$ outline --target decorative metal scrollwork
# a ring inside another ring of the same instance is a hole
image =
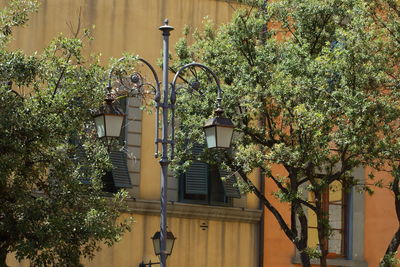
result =
[[[152,94],[156,94],[157,87],[151,83],[147,82],[145,77],[138,71],[135,71],[129,75],[127,71],[116,68],[117,64],[126,59],[123,57],[118,60],[116,65],[110,70],[109,75],[109,79],[108,88],[109,92],[116,98],[123,97],[138,97],[142,99],[146,99],[145,95]],[[137,62],[146,64],[144,60],[139,58]],[[138,66],[135,67],[138,68]]]

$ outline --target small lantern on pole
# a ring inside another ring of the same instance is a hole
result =
[[[99,138],[106,137],[106,138],[113,137],[119,137],[120,135],[124,117],[124,114],[115,103],[114,97],[113,99],[111,95],[112,94],[108,94],[104,102],[103,106],[101,106],[98,113],[94,117],[97,133]]]
[[[159,231],[157,231],[152,238],[154,250],[155,253],[158,257],[161,253],[161,235]],[[166,253],[165,251],[166,256],[168,256],[172,254],[174,243],[176,239],[173,234],[172,232],[167,231],[167,238]]]
[[[234,126],[231,120],[222,116],[223,111],[220,107],[215,111],[216,117],[210,119],[205,123],[204,128],[208,148],[229,148],[231,144],[234,128]]]

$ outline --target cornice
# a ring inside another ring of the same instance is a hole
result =
[[[169,216],[191,219],[217,220],[238,222],[251,223],[255,224],[260,223],[262,211],[260,210],[230,207],[212,206],[191,204],[174,202],[168,202],[167,212]],[[123,211],[131,213],[147,215],[158,216],[160,215],[160,202],[158,201],[130,199],[132,200],[126,200],[127,208]]]

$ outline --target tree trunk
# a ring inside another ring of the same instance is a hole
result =
[[[0,267],[8,267],[8,265],[6,263],[7,253],[8,253],[7,249],[3,248],[0,248]]]
[[[302,208],[301,204],[297,203],[293,203],[296,209],[298,209],[297,212],[293,211],[294,212],[298,214],[298,216],[300,224],[300,240],[299,240],[297,248],[300,252],[300,256],[302,264],[303,267],[309,267],[311,266],[310,257],[306,250],[308,243],[308,221],[303,209]]]
[[[311,264],[309,255],[303,250],[304,251],[300,252],[300,256],[302,264],[302,267],[311,267]]]
[[[304,237],[304,233],[307,229],[304,231],[304,229],[302,229],[301,232],[301,236],[299,241],[295,242],[294,243],[296,247],[296,248],[300,253],[300,257],[302,265],[302,267],[311,267],[311,260],[309,255],[307,252],[307,236]]]
[[[305,229],[301,222],[301,228],[300,239],[297,243],[296,241],[296,247],[300,253],[300,257],[302,265],[302,267],[311,267],[311,262],[310,257],[306,250],[307,249],[308,231],[308,227],[306,228]],[[301,221],[302,221],[301,217],[300,220]]]
[[[381,266],[386,266],[390,267],[390,265],[385,265],[385,259],[387,259],[393,256],[397,251],[400,245],[400,225],[397,231],[394,235],[385,253],[385,255],[381,263]]]
[[[319,246],[321,251],[320,262],[320,266],[323,267],[327,267],[328,244],[328,237],[329,233],[328,228],[329,223],[328,214],[326,211],[327,209],[322,205],[326,205],[326,201],[323,201],[323,194],[320,192],[314,192],[315,196],[316,210],[317,224],[318,234]]]
[[[327,241],[327,237],[325,233],[326,232],[324,228],[325,228],[325,225],[323,225],[323,222],[318,222],[318,237],[320,245],[321,254],[320,259],[320,266],[323,267],[327,267],[327,260],[328,250]],[[318,221],[320,221],[319,218]]]
[[[301,256],[302,266],[305,267],[309,267],[311,266],[310,262],[310,258],[306,251],[307,245],[307,237],[308,237],[307,233],[308,229],[303,227],[304,223],[305,222],[301,223],[301,228],[302,236],[305,235],[306,239],[302,238],[298,241],[295,233],[288,226],[282,216],[279,212],[269,201],[254,185],[244,172],[240,170],[237,170],[245,182],[253,189],[253,193],[258,197],[263,204],[274,216],[283,231],[289,239],[295,246],[300,252]],[[307,227],[307,220],[304,216],[306,223]]]

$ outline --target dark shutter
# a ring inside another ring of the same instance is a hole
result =
[[[113,166],[111,173],[114,185],[117,188],[131,188],[132,186],[128,170],[126,154],[122,151],[112,151],[110,154],[110,159]]]
[[[224,188],[225,194],[228,197],[237,198],[241,198],[240,192],[238,188],[235,186],[237,182],[236,177],[233,172],[229,172],[223,169],[219,169],[220,178],[222,182]]]
[[[112,192],[119,188],[131,188],[132,186],[128,170],[126,154],[122,151],[113,151],[109,154],[112,165],[112,170],[105,175],[102,179],[104,186],[104,190]],[[86,153],[84,149],[77,138],[73,138],[70,142],[76,145],[76,150],[72,160],[81,165],[79,169],[80,173],[80,182],[84,184],[91,184],[91,178],[89,175],[89,170],[88,168],[89,164]]]
[[[186,172],[185,179],[186,177],[185,190],[186,194],[201,194],[206,195],[208,192],[208,166],[206,163],[200,162],[193,162],[189,167]]]
[[[196,194],[207,195],[208,191],[208,166],[205,162],[194,161],[188,168],[185,174],[185,194]],[[199,144],[195,144],[192,149],[192,155],[196,157],[202,152],[205,146]]]

